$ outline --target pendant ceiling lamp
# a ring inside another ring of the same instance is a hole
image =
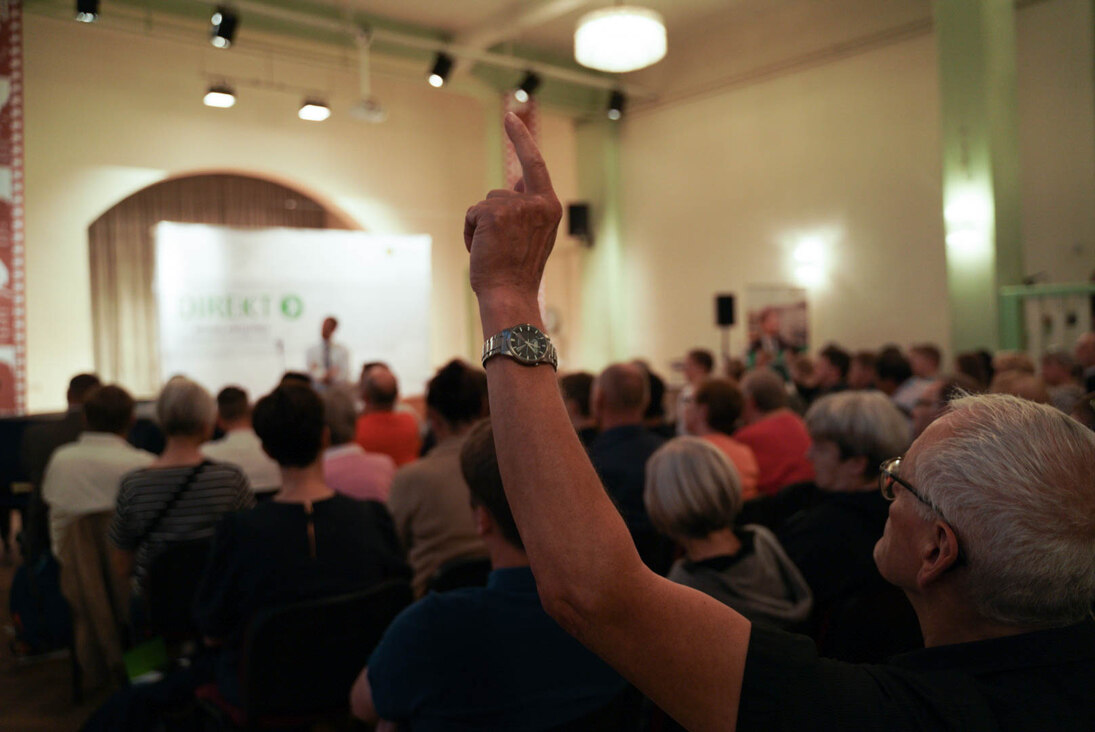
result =
[[[662,59],[666,53],[666,31],[662,16],[655,11],[635,6],[619,5],[586,13],[579,21],[575,34],[575,58],[581,65],[603,71],[620,73],[634,71],[651,65]]]

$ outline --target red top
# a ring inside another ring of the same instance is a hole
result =
[[[719,432],[714,432],[702,436],[726,455],[737,470],[740,478],[742,500],[749,500],[758,496],[758,478],[759,472],[758,463],[751,449],[734,438]]]
[[[410,413],[398,411],[381,411],[363,414],[357,419],[354,441],[367,452],[387,454],[392,458],[398,467],[417,459],[421,446],[421,441],[417,419]]]
[[[771,494],[788,485],[812,480],[814,476],[813,467],[807,457],[807,452],[811,444],[811,440],[803,420],[789,409],[780,409],[754,423],[736,431],[733,436],[740,442],[751,447],[759,465],[758,491],[762,494]]]

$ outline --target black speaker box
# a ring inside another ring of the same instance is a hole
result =
[[[572,203],[568,205],[568,232],[571,237],[579,238],[587,241],[591,240],[592,236],[590,217],[590,206],[586,203]]]
[[[735,296],[732,294],[721,294],[716,296],[716,321],[718,326],[723,327],[735,325]]]

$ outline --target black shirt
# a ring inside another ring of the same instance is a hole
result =
[[[646,460],[666,441],[641,425],[627,425],[604,430],[593,442],[589,449],[589,456],[608,493],[616,504],[643,560],[653,571],[663,574],[668,570],[672,555],[672,542],[658,534],[653,528],[647,515],[643,499]]]
[[[1073,626],[984,641],[931,648],[897,656],[884,666],[851,664],[819,658],[809,638],[753,627],[749,644],[738,719],[738,731],[858,730],[901,731],[905,730],[1016,731],[1091,732],[1095,725],[1095,624],[1090,619]]]
[[[246,512],[229,514],[218,525],[207,565],[195,602],[195,618],[204,635],[225,640],[218,664],[218,685],[231,702],[235,700],[237,654],[246,622],[262,608],[298,601],[364,589],[390,578],[410,578],[389,512],[383,504],[336,495],[313,504],[315,557],[311,552],[305,508],[302,504],[267,501]]]

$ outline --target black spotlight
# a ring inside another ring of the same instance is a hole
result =
[[[236,12],[227,6],[217,6],[211,17],[210,43],[215,47],[225,49],[230,47],[234,40],[239,22],[239,18]]]
[[[429,76],[428,81],[430,85],[436,88],[442,87],[446,81],[453,65],[453,61],[452,57],[440,51],[437,56]]]
[[[77,0],[76,7],[75,19],[80,22],[89,23],[94,22],[99,16],[99,0]]]
[[[541,80],[539,76],[529,70],[514,93],[515,99],[519,102],[526,103],[540,86]]]
[[[618,90],[613,90],[610,95],[607,111],[607,115],[610,120],[617,121],[623,116],[626,102],[626,98],[623,92]]]

